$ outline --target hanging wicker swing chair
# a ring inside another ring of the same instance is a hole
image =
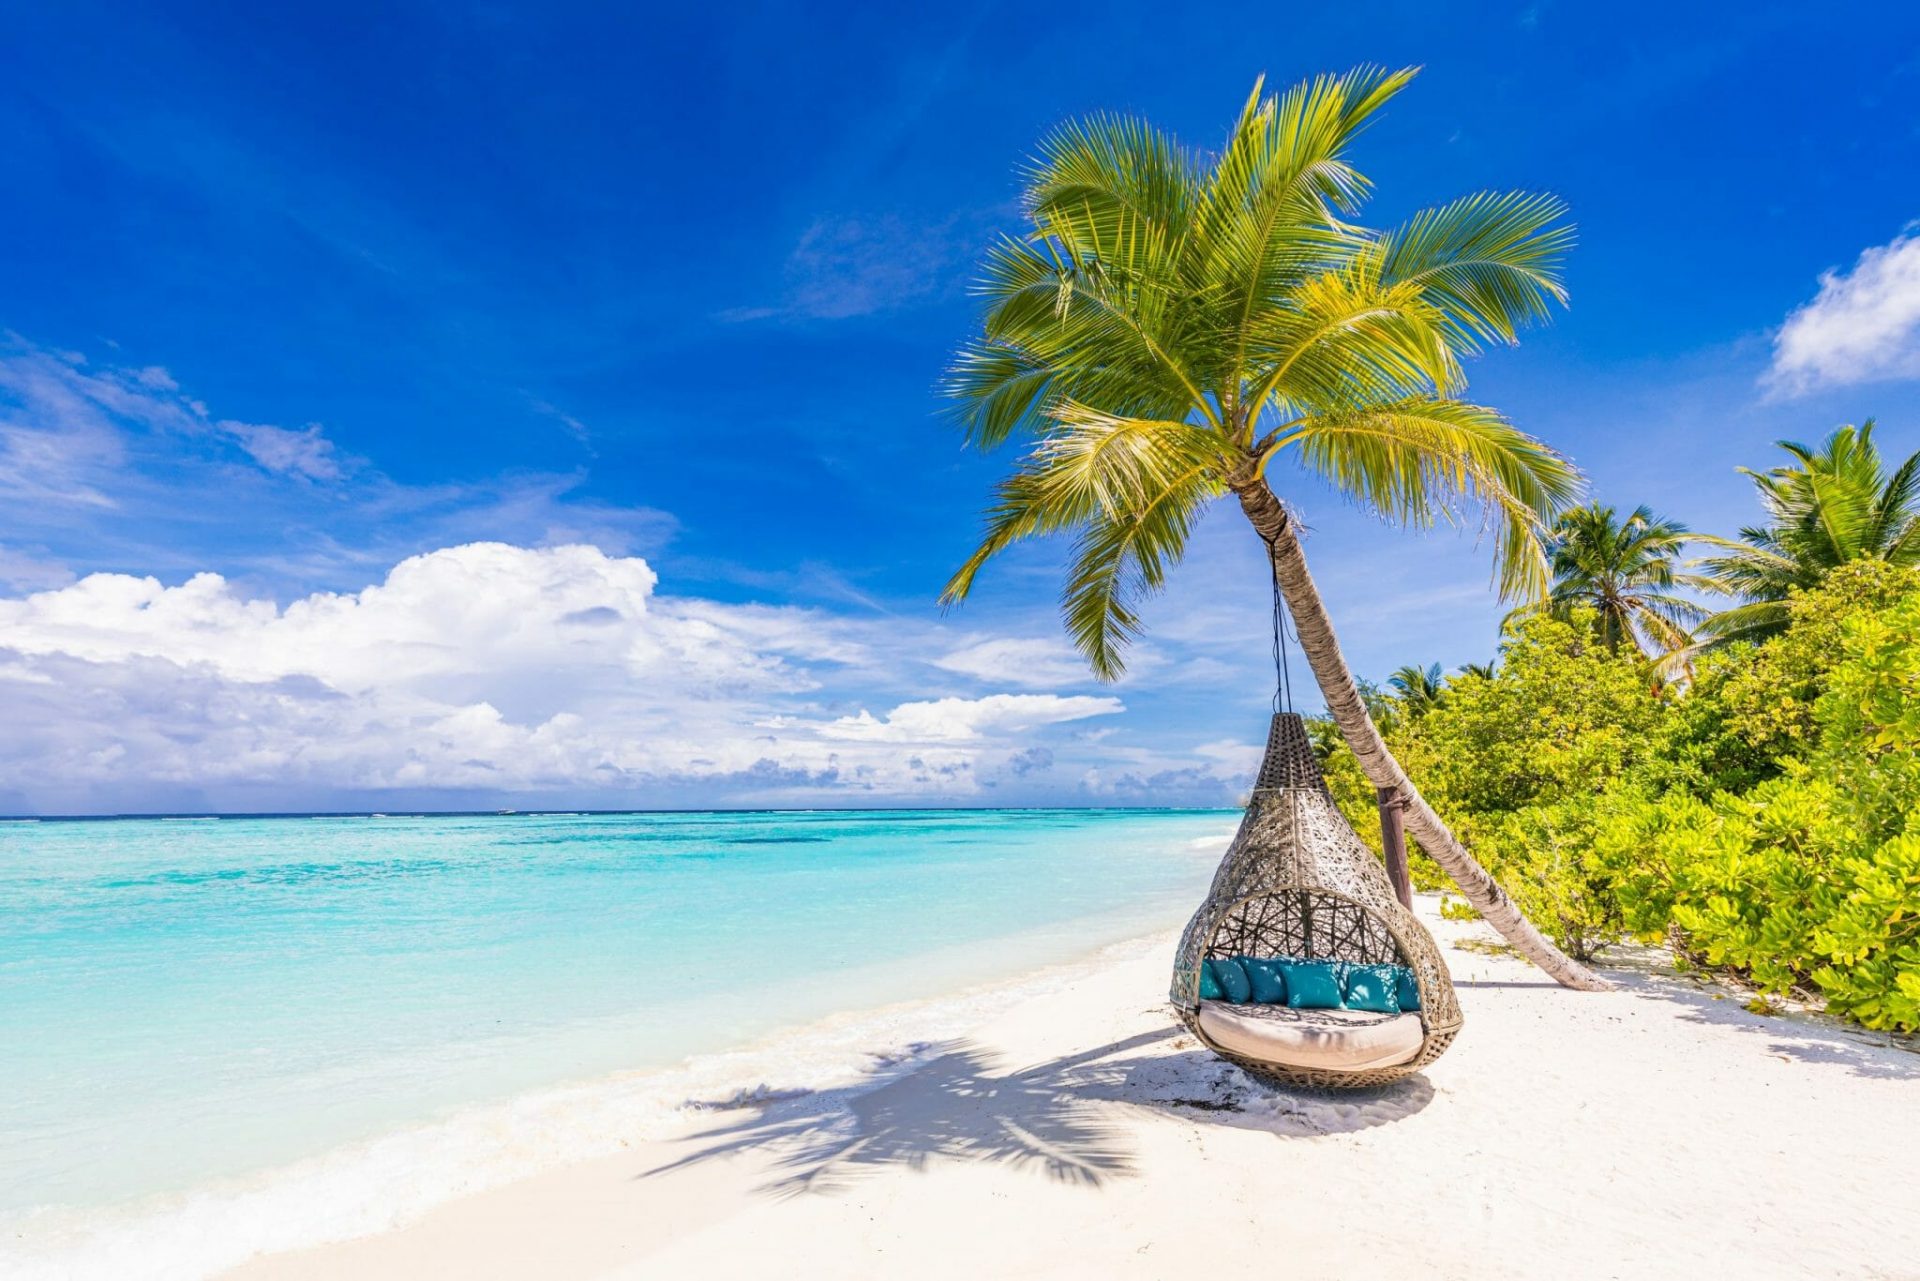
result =
[[[1378,1087],[1412,1074],[1441,1056],[1461,1027],[1462,1016],[1447,969],[1430,934],[1396,896],[1382,863],[1344,819],[1327,789],[1300,716],[1289,711],[1275,714],[1262,767],[1245,816],[1214,878],[1209,894],[1186,928],[1175,959],[1170,998],[1184,1024],[1210,1049],[1268,1084],[1321,1089]],[[1295,1009],[1284,1003],[1261,1004],[1202,999],[1202,963],[1216,957],[1397,966],[1409,971],[1419,1007],[1396,1014],[1339,1008]]]

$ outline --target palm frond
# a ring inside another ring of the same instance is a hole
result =
[[[1219,439],[1211,433],[1185,423],[1121,418],[1070,402],[1054,407],[1055,429],[1038,441],[1015,473],[1002,483],[981,544],[945,587],[942,603],[955,604],[970,592],[979,571],[989,559],[1023,538],[1071,530],[1081,533],[1065,596],[1069,630],[1098,674],[1109,680],[1124,670],[1119,653],[1138,630],[1134,603],[1161,585],[1166,566],[1179,559],[1189,529],[1203,507],[1220,492]]]
[[[1771,635],[1786,626],[1785,602],[1794,591],[1814,586],[1831,570],[1852,560],[1875,559],[1894,564],[1920,564],[1920,454],[1912,455],[1889,475],[1873,439],[1874,423],[1868,419],[1861,427],[1837,427],[1818,448],[1787,440],[1776,442],[1794,462],[1763,473],[1741,468],[1752,480],[1768,519],[1765,525],[1743,529],[1738,540],[1708,538],[1700,540],[1718,552],[1694,563],[1725,592],[1747,602],[1713,617],[1700,630],[1716,644]]]
[[[1368,182],[1345,158],[1352,141],[1367,120],[1411,80],[1415,70],[1362,67],[1341,76],[1322,76],[1273,98],[1263,98],[1258,84],[1203,186],[1197,217],[1198,268],[1207,282],[1218,282],[1230,315],[1239,359],[1245,358],[1251,332],[1260,314],[1302,277],[1344,263],[1361,239],[1341,216],[1356,210],[1368,191]]]
[[[1304,464],[1388,520],[1416,526],[1431,525],[1437,518],[1458,519],[1464,506],[1479,507],[1495,537],[1496,580],[1504,596],[1527,599],[1544,593],[1549,582],[1541,538],[1554,513],[1577,493],[1578,474],[1562,456],[1519,430],[1490,408],[1452,399],[1417,398],[1355,412],[1307,419],[1276,441],[1275,451],[1296,446]]]
[[[1383,282],[1415,287],[1443,316],[1461,351],[1473,351],[1488,342],[1514,343],[1518,328],[1545,320],[1553,304],[1566,302],[1561,266],[1575,239],[1563,201],[1542,193],[1481,192],[1420,212],[1379,239]]]
[[[1111,681],[1125,674],[1124,650],[1139,633],[1138,603],[1163,588],[1168,570],[1182,558],[1192,528],[1221,488],[1199,469],[1167,475],[1132,509],[1083,523],[1062,600],[1063,618],[1070,637],[1098,678]]]
[[[1748,602],[1713,614],[1700,625],[1696,634],[1712,647],[1719,647],[1743,641],[1758,641],[1784,630],[1790,617],[1786,600],[1762,600]]]
[[[1454,352],[1445,340],[1445,319],[1411,286],[1382,284],[1375,255],[1362,252],[1343,270],[1321,273],[1300,283],[1286,307],[1272,308],[1248,333],[1247,356],[1257,376],[1249,404],[1264,409],[1270,400],[1311,412],[1334,412],[1364,404],[1427,395],[1450,396],[1462,382]]]

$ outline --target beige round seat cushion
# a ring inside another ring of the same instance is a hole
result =
[[[1338,1071],[1360,1071],[1397,1065],[1415,1058],[1424,1042],[1424,1031],[1417,1013],[1393,1015],[1341,1009],[1293,1009],[1277,1004],[1233,1004],[1210,1000],[1201,1002],[1197,1021],[1207,1037],[1220,1047],[1241,1057],[1296,1068]]]

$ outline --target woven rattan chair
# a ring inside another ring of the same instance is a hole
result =
[[[1345,820],[1328,792],[1299,715],[1275,714],[1259,778],[1239,829],[1215,876],[1208,896],[1185,929],[1176,955],[1170,997],[1181,1019],[1202,1043],[1258,1078],[1279,1085],[1315,1088],[1360,1088],[1384,1085],[1417,1071],[1443,1054],[1463,1022],[1453,985],[1431,934],[1396,898],[1383,864]],[[1353,1069],[1329,1066],[1325,1055],[1302,1055],[1299,1062],[1282,1061],[1285,1051],[1255,1057],[1245,1048],[1257,1038],[1233,1038],[1239,1050],[1222,1045],[1204,1025],[1220,1030],[1222,1018],[1311,1023],[1310,1034],[1334,1045],[1344,1036],[1380,1035],[1367,1024],[1396,1016],[1348,1017],[1344,1025],[1364,1030],[1350,1033],[1313,1011],[1292,1011],[1283,1006],[1229,1006],[1200,998],[1201,964],[1207,958],[1236,956],[1293,958],[1402,965],[1410,969],[1420,996],[1417,1043],[1409,1039],[1403,1060]]]

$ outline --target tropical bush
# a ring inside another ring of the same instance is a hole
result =
[[[1396,750],[1530,917],[1579,959],[1623,937],[1667,941],[1689,963],[1737,973],[1765,993],[1823,997],[1829,1009],[1877,1029],[1920,1031],[1920,821],[1909,818],[1920,810],[1920,572],[1870,561],[1842,566],[1814,586],[1789,593],[1783,629],[1760,644],[1738,644],[1701,658],[1685,691],[1665,686],[1632,647],[1608,648],[1590,616],[1531,617],[1509,628],[1497,672],[1453,678],[1419,717],[1399,716],[1389,736]],[[1371,798],[1335,788],[1359,829],[1372,832]],[[1329,778],[1341,779],[1347,767],[1330,752]]]
[[[1669,920],[1679,945],[1704,964],[1736,969],[1766,992],[1816,991],[1831,1009],[1877,1029],[1920,1030],[1920,828],[1911,818],[1920,802],[1920,592],[1912,592],[1888,609],[1863,609],[1844,620],[1835,657],[1813,709],[1818,741],[1804,757],[1785,760],[1779,775],[1742,794],[1723,792],[1709,802],[1677,793],[1658,809],[1648,807],[1598,845],[1627,904],[1622,925],[1647,935]]]

